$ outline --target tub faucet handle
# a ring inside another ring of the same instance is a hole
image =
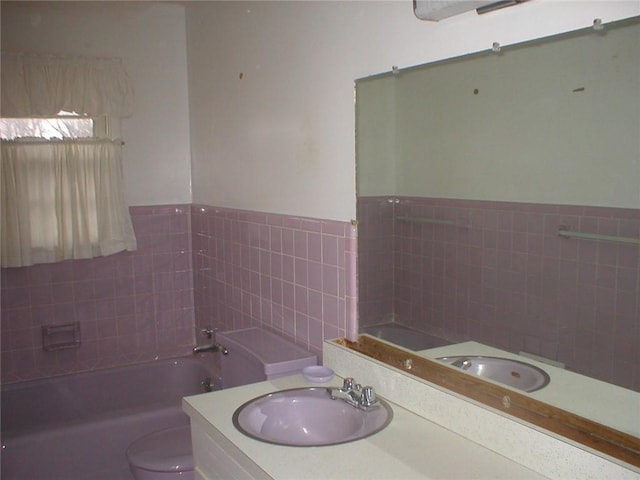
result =
[[[213,328],[209,326],[207,326],[203,328],[202,327],[201,332],[209,339],[211,339],[213,335],[217,332],[217,328]]]

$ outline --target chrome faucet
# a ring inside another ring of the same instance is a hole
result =
[[[467,358],[461,358],[451,363],[451,365],[462,369],[463,370],[468,370],[472,365],[471,361]]]
[[[332,400],[339,399],[357,408],[365,410],[378,406],[378,403],[374,389],[370,386],[363,387],[359,384],[357,384],[353,378],[348,377],[344,379],[342,388],[336,387],[329,387],[325,390]]]
[[[207,344],[203,345],[196,345],[193,349],[193,354],[211,351],[212,352],[216,352],[220,351],[224,355],[228,355],[228,350],[222,345],[214,341],[214,343]],[[201,333],[205,336],[210,340],[213,336],[218,329],[208,326],[201,329]]]
[[[193,354],[195,354],[209,351],[216,352],[220,351],[224,355],[228,354],[227,348],[220,344],[216,343],[201,345],[196,345],[193,349]]]

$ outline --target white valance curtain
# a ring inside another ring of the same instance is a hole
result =
[[[1,263],[3,267],[16,267],[41,263],[106,255],[125,250],[136,250],[136,240],[125,199],[122,152],[122,142],[106,139],[20,140],[2,141],[1,198]],[[2,54],[2,117],[52,117],[61,110],[94,116],[121,117],[131,115],[133,107],[131,86],[119,59]]]
[[[122,118],[131,116],[133,111],[133,88],[120,58],[96,58],[92,57],[44,55],[3,52],[1,70],[1,111],[2,117],[24,118],[53,116],[62,111],[88,114],[95,117],[104,115]]]

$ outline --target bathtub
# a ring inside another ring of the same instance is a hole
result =
[[[413,351],[418,351],[448,345],[452,343],[437,336],[435,336],[396,324],[390,323],[361,328],[359,333],[367,334],[398,345]]]
[[[131,442],[147,433],[164,428],[188,424],[188,418],[181,410],[181,397],[204,392],[203,381],[212,377],[211,372],[197,358],[186,357],[175,359],[58,377],[3,386],[1,394],[2,438],[1,479],[7,480],[131,480],[125,452]]]

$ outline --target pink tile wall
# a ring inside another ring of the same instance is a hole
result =
[[[393,316],[400,323],[456,341],[472,339],[516,352],[525,351],[564,362],[569,369],[629,388],[640,390],[640,247],[636,245],[562,238],[555,233],[561,225],[575,231],[640,238],[640,210],[400,197],[398,203],[389,203],[386,198],[359,199],[361,245],[388,244],[389,229],[393,230],[393,275],[389,275],[388,252],[380,249],[378,255],[383,265],[372,279],[376,287],[362,286],[369,278],[360,278],[360,301],[370,304],[381,301],[370,298],[377,292],[385,292],[384,301],[387,305],[391,294],[393,307],[376,318]],[[389,215],[402,215],[454,221],[454,226],[396,221],[390,224]],[[369,223],[383,215],[383,240],[362,237],[382,234]],[[361,316],[361,323],[369,322]]]
[[[356,307],[355,265],[356,243],[353,227],[349,223],[328,221],[190,205],[131,207],[131,212],[138,243],[138,250],[95,259],[2,269],[1,286],[2,384],[189,354],[195,341],[204,342],[202,337],[194,338],[194,327],[214,326],[222,330],[261,325],[281,333],[320,355],[324,338],[340,337],[355,329]],[[82,347],[51,352],[42,351],[42,325],[66,323],[80,321]]]
[[[89,260],[80,260],[18,268],[2,268],[1,310],[2,350],[2,384],[30,379],[171,357],[188,353],[193,345],[194,310],[189,206],[171,206],[135,207],[130,209],[138,243],[138,250]],[[42,349],[41,325],[59,324],[80,321],[82,347],[49,352]]]
[[[350,326],[355,324],[356,301],[355,270],[356,243],[354,230],[350,223],[303,218],[194,205],[192,211],[196,320],[197,327],[212,326],[222,331],[260,325],[280,333],[317,354],[321,354],[323,339],[345,336]]]

